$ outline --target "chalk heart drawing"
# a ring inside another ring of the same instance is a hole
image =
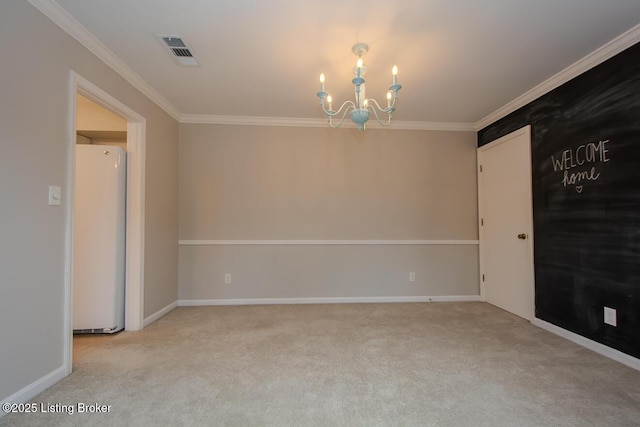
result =
[[[583,189],[583,186],[576,186],[575,188],[578,193],[581,193]]]

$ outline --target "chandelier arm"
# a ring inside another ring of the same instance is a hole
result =
[[[386,108],[382,108],[379,104],[375,99],[367,99],[368,103],[373,103],[378,108],[380,112],[388,114],[392,113],[395,109],[394,104],[395,106],[395,98],[393,103],[390,107]]]
[[[355,109],[355,107],[354,103],[350,101],[346,101],[335,114],[331,115],[329,115],[329,125],[333,128],[339,128],[343,123],[346,117],[348,112]],[[334,116],[344,108],[346,104],[352,104],[347,106],[339,122],[335,125],[333,124],[332,120],[333,116]]]
[[[378,115],[377,109],[372,106],[373,107],[368,108],[369,110],[373,112],[374,116],[375,119],[378,124],[384,127],[386,127],[390,125],[391,121],[391,115],[390,111],[385,113],[389,116],[386,122],[381,121]],[[380,112],[385,112],[382,108],[381,110],[378,104],[378,108],[382,111]],[[376,103],[375,100],[369,100],[372,101],[377,105],[377,101]]]
[[[321,104],[322,109],[325,114],[329,117],[332,117],[340,114],[341,110],[346,107],[350,106],[355,109],[355,104],[351,101],[345,101],[337,111],[329,110],[325,109],[324,103]],[[346,115],[346,110],[345,113]]]

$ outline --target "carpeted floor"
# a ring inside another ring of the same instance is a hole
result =
[[[218,307],[192,307],[176,309],[139,333],[124,332],[113,336],[85,336],[74,339],[74,373],[33,400],[48,407],[58,404],[75,409],[73,413],[10,414],[0,419],[0,425],[93,425],[136,426],[140,425],[337,426],[640,426],[640,373],[540,329],[522,319],[484,303],[417,303],[413,304],[354,304]],[[111,405],[109,413],[77,413],[78,403]]]

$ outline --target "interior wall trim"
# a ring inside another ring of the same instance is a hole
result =
[[[536,317],[533,319],[532,324],[566,339],[606,357],[616,361],[634,369],[640,371],[640,359],[634,357],[607,346],[579,335],[555,325],[540,319]]]
[[[301,298],[260,298],[238,299],[212,299],[178,300],[178,306],[225,306],[256,305],[273,305],[296,304],[332,304],[373,303],[415,303],[438,302],[477,302],[481,300],[479,295],[455,295],[453,296],[415,296],[361,297],[323,297]]]
[[[64,31],[76,40],[134,87],[141,92],[159,107],[177,121],[179,121],[181,115],[180,111],[123,61],[100,41],[72,16],[66,11],[54,0],[28,0],[31,4],[57,25]]]
[[[327,128],[327,120],[322,118],[303,118],[281,117],[239,116],[215,115],[182,114],[179,119],[180,123],[191,124],[215,124],[249,126],[271,126],[294,127],[304,127]],[[472,132],[476,131],[475,123],[439,122],[404,121],[392,121],[392,125],[384,130],[421,130],[444,131],[465,131]],[[343,128],[357,128],[356,124],[344,121]],[[375,126],[367,128],[371,130],[378,129],[383,129]]]
[[[183,114],[139,75],[136,73],[65,10],[54,0],[27,0],[63,30],[79,42],[122,77],[180,123],[226,124],[305,127],[326,127],[326,119],[317,118],[281,118]],[[612,40],[545,81],[475,123],[454,123],[394,121],[391,130],[430,130],[453,131],[477,131],[498,120],[613,56],[640,41],[640,23],[626,32]]]
[[[143,319],[143,327],[146,327],[157,320],[177,307],[178,304],[176,300],[174,302],[166,306],[149,316]]]
[[[600,47],[561,71],[503,106],[497,110],[478,121],[475,125],[475,129],[478,131],[495,122],[572,79],[596,66],[628,48],[634,45],[640,41],[640,23],[632,28]]]
[[[99,40],[54,0],[27,0],[35,7],[64,31],[76,40],[118,74],[176,120],[182,123],[207,124],[250,125],[263,126],[308,127],[327,127],[327,119],[317,118],[257,117],[243,116],[182,114],[176,107]],[[416,121],[394,121],[388,130],[424,130],[447,131],[476,131],[475,123],[420,122]],[[343,126],[356,128],[355,124],[348,123]]]
[[[1,405],[8,404],[24,403],[28,402],[67,376],[66,367],[63,365],[33,382],[15,393],[9,396],[0,402]],[[0,419],[8,413],[4,411],[0,411]]]
[[[479,245],[479,240],[179,240],[178,244],[184,246],[205,246],[210,245],[214,246],[237,245]]]

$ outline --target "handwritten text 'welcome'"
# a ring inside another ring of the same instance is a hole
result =
[[[571,169],[581,166],[601,162],[609,162],[607,145],[610,140],[602,140],[598,142],[591,142],[580,146],[574,149],[565,150],[557,160],[552,154],[551,159],[553,166],[555,172],[563,171],[563,177],[562,181],[563,186],[574,185],[582,181],[595,181],[601,176],[597,171],[596,166],[592,166],[590,169],[576,172],[570,172]],[[578,192],[582,192],[582,187],[575,187]]]

